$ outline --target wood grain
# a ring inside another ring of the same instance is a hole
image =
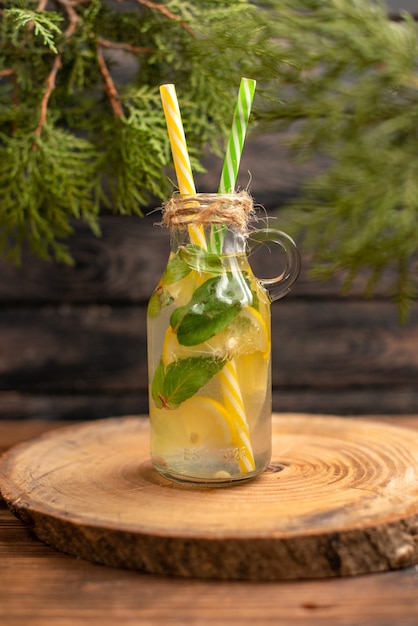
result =
[[[145,306],[117,305],[101,305],[79,306],[64,304],[60,306],[3,307],[0,312],[0,415],[7,417],[102,417],[147,411],[147,379]],[[408,324],[402,327],[398,324],[393,306],[386,302],[333,301],[329,302],[313,299],[303,300],[290,296],[272,306],[273,406],[275,411],[343,413],[411,413],[418,404],[416,382],[418,375],[418,354],[415,348],[418,340],[418,306],[414,306]]]
[[[74,235],[69,243],[76,264],[72,267],[38,261],[26,253],[19,269],[0,260],[0,418],[32,419],[36,418],[63,419],[99,418],[147,411],[147,381],[145,324],[146,304],[166,264],[169,246],[169,235],[166,229],[154,225],[161,217],[156,213],[145,218],[101,216],[102,238],[94,237],[86,225],[76,222]],[[348,296],[340,295],[344,276],[338,275],[325,284],[310,279],[311,257],[300,240],[303,263],[301,275],[288,296],[272,306],[273,354],[273,410],[280,411],[349,414],[418,413],[418,357],[415,348],[418,338],[418,303],[413,305],[408,323],[401,327],[395,307],[387,294],[395,277],[390,268],[384,275],[372,300],[365,300],[364,291],[368,276],[366,271],[359,273]],[[242,171],[253,170],[255,199],[265,203],[272,226],[284,228],[280,207],[289,195],[295,195],[304,177],[320,170],[321,163],[311,164],[304,170],[294,169],[285,153],[281,137],[273,135],[249,143]],[[276,260],[274,254],[256,255],[250,258],[258,275],[273,276]],[[201,178],[209,191],[219,177],[218,164],[209,162],[209,172]]]
[[[118,624],[129,626],[214,626],[253,626],[257,624],[274,624],[278,626],[405,626],[415,626],[418,609],[418,596],[416,592],[416,573],[414,568],[358,577],[333,578],[324,580],[273,582],[200,580],[148,575],[137,572],[102,566],[55,551],[39,541],[0,502],[0,533],[1,555],[0,582],[0,622],[5,626],[111,626]]]
[[[74,235],[69,241],[69,246],[75,262],[74,266],[70,266],[38,260],[26,252],[23,256],[21,267],[15,267],[0,258],[0,303],[42,304],[49,303],[115,303],[145,304],[150,296],[165,268],[169,251],[169,234],[166,228],[156,225],[161,216],[157,213],[146,218],[107,216],[100,217],[101,237],[95,237],[85,224],[74,222]],[[343,272],[324,283],[309,276],[312,262],[311,255],[304,247],[303,241],[298,241],[302,256],[302,268],[300,276],[292,289],[292,297],[305,298],[340,298],[344,277]],[[267,277],[277,275],[277,258],[266,250],[264,254],[260,251],[249,257],[256,275]],[[349,303],[352,298],[363,298],[368,278],[368,272],[361,272],[354,281],[348,297],[343,300]],[[388,268],[377,285],[376,297],[388,299],[388,290],[395,278],[394,268]],[[272,228],[285,228],[280,219],[280,211],[271,211],[269,217]]]
[[[40,309],[14,308],[0,311],[1,345],[5,357],[0,363],[0,390],[18,384],[22,390],[58,390],[67,389],[81,392],[90,389],[106,388],[119,392],[146,388],[146,345],[145,308],[125,306],[112,309],[105,306],[76,307],[65,306],[58,308],[44,307]],[[344,302],[336,302],[329,306],[316,302],[301,302],[290,298],[272,305],[273,385],[325,387],[360,385],[416,384],[418,369],[418,354],[415,348],[418,338],[418,306],[413,310],[409,323],[404,326],[396,326],[396,314],[390,303],[355,302],[348,308]]]
[[[175,485],[156,474],[149,461],[147,424],[136,417],[100,421],[61,429],[16,448],[4,457],[0,469],[2,495],[12,510],[44,541],[66,552],[97,562],[155,573],[189,577],[232,579],[290,579],[342,576],[401,568],[418,562],[418,489],[416,479],[418,468],[418,436],[414,431],[375,422],[326,417],[281,415],[273,421],[273,459],[268,471],[252,482],[228,489],[210,490]]]
[[[0,623],[6,626],[30,625],[35,626],[113,626],[117,624],[141,626],[165,626],[172,624],[190,626],[251,626],[255,624],[274,624],[278,626],[408,626],[415,626],[418,611],[417,572],[415,567],[364,576],[273,582],[200,580],[147,575],[140,572],[102,566],[66,555],[41,543],[6,507],[0,497]],[[0,420],[0,451],[48,430],[62,426],[63,422],[21,422]],[[418,420],[416,416],[395,415],[384,419],[418,429]],[[384,418],[376,416],[379,423]]]
[[[126,391],[119,394],[102,389],[81,393],[72,392],[56,393],[47,390],[43,392],[13,391],[0,391],[0,414],[1,418],[23,422],[38,420],[50,420],[54,422],[58,419],[71,421],[79,419],[96,419],[148,412],[148,398],[144,390]],[[418,406],[418,389],[416,384],[406,385],[392,385],[324,387],[320,388],[308,387],[275,387],[273,391],[273,405],[279,412],[300,412],[316,414],[338,414],[346,416],[379,414],[384,415],[397,414],[399,420],[401,415],[408,415],[410,407]]]

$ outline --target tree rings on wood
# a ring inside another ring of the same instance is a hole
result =
[[[159,574],[201,578],[278,580],[352,575],[401,568],[418,562],[418,433],[409,429],[372,421],[326,416],[282,415],[273,417],[273,457],[267,471],[253,481],[225,489],[206,489],[175,484],[160,476],[149,462],[149,432],[147,419],[139,417],[112,418],[60,428],[11,449],[0,461],[0,483],[2,494],[12,511],[43,541],[58,549],[94,562]]]

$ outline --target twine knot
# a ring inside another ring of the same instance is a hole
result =
[[[232,226],[242,230],[246,229],[253,212],[253,202],[251,197],[245,190],[230,194],[200,194],[189,195],[173,194],[169,201],[163,205],[163,225],[170,227],[181,227],[191,224],[200,225],[221,224],[227,226]]]

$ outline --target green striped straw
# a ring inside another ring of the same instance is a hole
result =
[[[245,138],[247,131],[250,114],[256,86],[256,81],[251,79],[243,78],[241,80],[230,133],[218,191],[220,193],[232,193],[235,187]]]
[[[252,79],[242,78],[241,80],[231,128],[219,186],[218,193],[232,193],[235,188],[244,142],[247,131],[250,114],[256,86],[256,81]],[[222,247],[224,235],[224,227],[220,226],[213,226],[211,234],[211,247],[219,253],[222,251]]]
[[[255,91],[256,81],[251,79],[241,78],[237,101],[234,112],[233,119],[219,186],[218,193],[232,193],[235,188],[243,146],[248,125],[252,103]],[[246,414],[234,359],[229,359],[219,373],[222,387],[224,404],[228,412],[233,415],[236,428],[236,435],[240,446],[244,447],[246,453],[244,458],[240,463],[241,472],[246,473],[255,470],[255,464]],[[211,230],[211,242],[218,253],[222,252],[225,229],[223,225],[214,225]]]

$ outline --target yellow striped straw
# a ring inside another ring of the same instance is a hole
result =
[[[222,385],[223,403],[227,411],[233,418],[236,431],[235,444],[246,452],[239,460],[239,465],[242,473],[246,473],[255,469],[255,463],[253,455],[251,442],[249,436],[249,431],[241,391],[238,382],[238,378],[234,360],[230,360],[224,366],[218,374],[220,378]]]
[[[170,143],[177,179],[179,190],[182,195],[192,195],[196,193],[181,115],[174,84],[167,84],[160,87],[160,92]],[[229,360],[219,373],[222,381],[224,401],[227,410],[230,415],[236,430],[235,445],[245,450],[245,454],[239,461],[241,472],[246,473],[255,469],[255,465],[248,430],[248,426],[234,362]],[[189,225],[189,233],[192,242],[207,250],[206,241],[203,228],[193,225]]]
[[[160,92],[170,143],[179,190],[182,195],[194,195],[196,192],[187,146],[180,110],[174,84],[167,84],[160,86]],[[206,249],[206,243],[203,228],[190,225],[189,232],[192,243]]]

